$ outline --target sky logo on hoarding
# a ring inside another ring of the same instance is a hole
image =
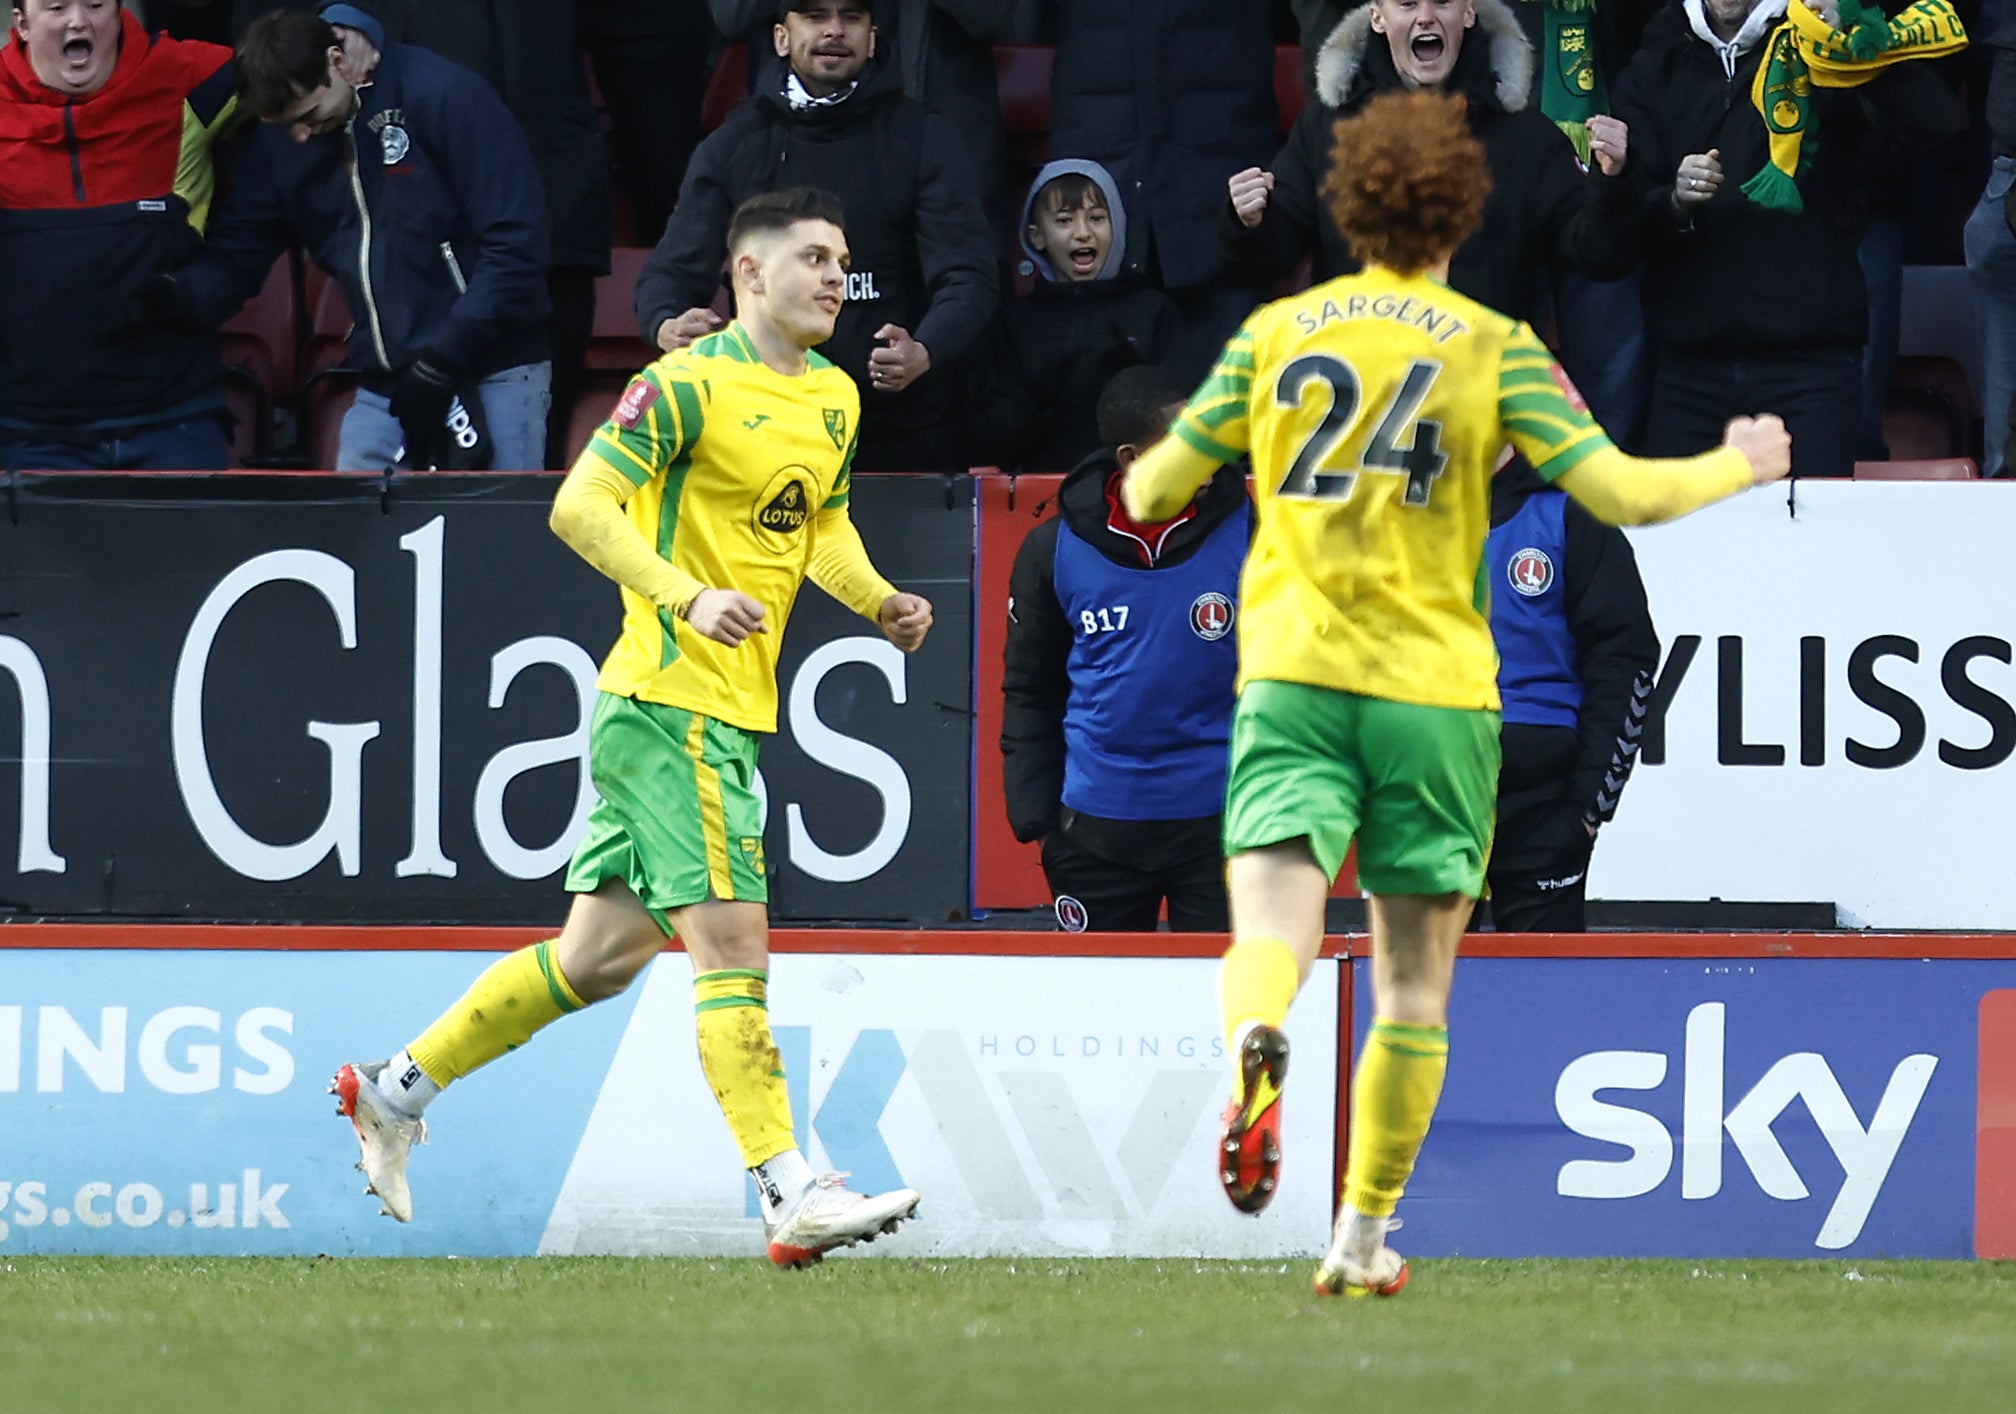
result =
[[[1933,1054],[1911,1054],[1896,1063],[1870,1121],[1864,1125],[1825,1058],[1814,1052],[1782,1056],[1732,1106],[1725,1103],[1726,1006],[1714,1001],[1693,1007],[1685,1026],[1680,1146],[1681,1198],[1710,1199],[1723,1188],[1725,1135],[1766,1195],[1784,1202],[1807,1199],[1811,1191],[1772,1130],[1794,1101],[1803,1102],[1843,1170],[1843,1178],[1814,1243],[1828,1251],[1848,1246],[1860,1235],[1939,1062]],[[1674,1162],[1674,1136],[1654,1113],[1598,1099],[1603,1090],[1656,1090],[1667,1078],[1670,1057],[1661,1051],[1609,1050],[1582,1055],[1566,1065],[1555,1086],[1555,1108],[1563,1123],[1576,1134],[1631,1150],[1625,1159],[1572,1159],[1559,1170],[1555,1191],[1566,1197],[1625,1200],[1651,1193],[1667,1180]]]

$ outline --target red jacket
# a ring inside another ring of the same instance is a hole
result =
[[[85,429],[168,420],[222,404],[215,336],[127,326],[134,293],[149,276],[194,257],[213,188],[210,142],[235,114],[235,68],[227,47],[151,36],[126,13],[119,59],[105,87],[81,100],[52,90],[36,79],[18,33],[0,50],[0,425]]]

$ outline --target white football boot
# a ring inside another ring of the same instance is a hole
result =
[[[345,1063],[336,1074],[328,1092],[339,1097],[339,1114],[350,1119],[362,1152],[357,1168],[367,1174],[367,1191],[380,1199],[383,1213],[405,1223],[412,1218],[412,1201],[405,1171],[412,1144],[427,1142],[425,1121],[402,1114],[377,1090],[376,1079],[385,1061],[366,1063]]]
[[[1320,1296],[1343,1295],[1356,1298],[1397,1295],[1407,1284],[1409,1275],[1408,1263],[1399,1253],[1381,1241],[1369,1260],[1361,1262],[1347,1251],[1347,1215],[1340,1212],[1332,1244],[1316,1271],[1313,1283],[1315,1293]],[[1388,1232],[1399,1226],[1398,1220],[1388,1219],[1383,1230]]]
[[[914,1215],[921,1196],[914,1190],[905,1188],[878,1195],[859,1195],[844,1187],[845,1174],[831,1172],[816,1179],[776,1224],[768,1228],[768,1257],[781,1268],[794,1269],[816,1264],[831,1250],[873,1240],[880,1235],[894,1232],[902,1221]]]

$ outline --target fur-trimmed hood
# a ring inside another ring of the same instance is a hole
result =
[[[1473,0],[1478,23],[1463,40],[1464,53],[1481,41],[1487,45],[1493,93],[1506,112],[1521,112],[1530,100],[1534,62],[1531,43],[1507,0]],[[1331,109],[1342,107],[1351,98],[1364,68],[1369,43],[1386,44],[1385,38],[1370,32],[1370,0],[1341,19],[1319,51],[1316,66],[1316,84],[1319,100]]]

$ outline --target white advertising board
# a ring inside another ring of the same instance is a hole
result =
[[[2016,490],[1998,483],[1800,483],[1795,491],[1756,491],[1677,523],[1630,533],[1662,643],[1660,677],[1642,760],[1594,856],[1589,893],[1600,898],[1834,902],[1843,927],[1986,930],[2016,926],[2016,765],[2016,668],[2010,664],[2016,632]]]
[[[919,1219],[874,1248],[897,1256],[1066,1255],[1259,1257],[1317,1252],[1330,1224],[1338,1033],[1336,962],[1321,962],[1292,1012],[1293,1087],[1286,1102],[1283,1192],[1258,1220],[1232,1211],[1214,1177],[1217,1118],[1229,1091],[1216,1005],[1215,959],[783,955],[772,960],[771,1019],[789,1078],[799,1138],[814,1166],[848,1170],[861,1190],[911,1186],[923,1193]],[[649,971],[538,1248],[542,1253],[753,1254],[762,1250],[752,1191],[697,1063],[687,971],[670,959]]]

